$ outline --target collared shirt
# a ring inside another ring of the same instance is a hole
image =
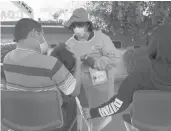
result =
[[[49,56],[43,55],[35,51],[22,49],[18,48],[10,52],[5,56],[3,64],[3,67],[6,78],[6,85],[8,89],[17,90],[29,91],[56,90],[57,88],[61,90],[65,95],[69,95],[74,91],[76,84],[76,80],[72,75],[61,62],[57,59],[51,56]]]

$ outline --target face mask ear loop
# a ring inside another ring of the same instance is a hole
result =
[[[30,33],[31,37],[35,39],[36,38],[34,34],[33,34],[35,31],[35,29],[34,29],[30,32],[31,34]]]
[[[47,43],[44,37],[45,36],[41,36],[43,37],[44,44],[45,42],[47,46]]]
[[[48,50],[48,45],[43,35],[42,37],[44,42],[42,44],[45,45],[45,46],[42,46],[45,47],[46,50],[42,50],[42,48],[41,48],[41,51],[43,54],[46,54]],[[40,44],[40,47],[41,47],[41,44]],[[45,46],[46,46],[46,47]],[[42,51],[43,51],[43,52]]]

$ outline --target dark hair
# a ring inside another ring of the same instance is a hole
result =
[[[71,73],[73,73],[73,72],[75,68],[75,63],[76,63],[73,53],[71,52],[67,49],[65,44],[61,44],[57,46],[56,46],[52,52],[51,51],[51,56],[55,57],[60,60]]]
[[[73,30],[77,25],[79,27],[88,26],[88,32],[92,32],[93,30],[93,26],[92,22],[73,22],[69,28],[69,30],[73,31]]]
[[[34,20],[29,18],[23,18],[19,20],[15,26],[14,31],[14,40],[12,41],[17,42],[20,40],[25,39],[26,39],[30,31],[32,31],[34,29],[39,32],[43,31],[42,30],[41,24]]]

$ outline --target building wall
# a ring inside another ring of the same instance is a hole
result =
[[[44,30],[45,37],[49,45],[53,44],[64,43],[72,36],[72,32],[68,32],[70,31],[66,29],[61,26],[43,26],[43,30]],[[122,48],[124,48],[128,46],[141,45],[143,45],[145,42],[145,40],[142,40],[137,38],[135,43],[132,40],[132,36],[124,36],[121,34],[117,34],[114,36],[111,34],[106,34],[109,35],[112,40],[115,41],[121,41],[122,43]],[[1,40],[4,41],[12,41],[13,39],[14,25],[2,25],[1,28]]]
[[[67,29],[59,27],[52,26],[50,27],[43,27],[44,32],[45,36],[45,38],[50,45],[52,44],[63,43],[67,40],[72,36],[72,33],[67,30]],[[2,42],[8,41],[12,41],[13,39],[14,26],[10,26],[4,25],[1,27],[1,38]]]

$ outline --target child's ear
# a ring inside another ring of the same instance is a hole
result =
[[[33,29],[32,32],[31,30],[28,34],[28,37],[35,38],[36,38],[34,31]]]

